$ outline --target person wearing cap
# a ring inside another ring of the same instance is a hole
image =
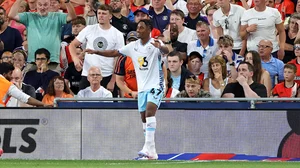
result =
[[[200,69],[202,65],[202,57],[199,52],[195,51],[194,51],[190,53],[188,59],[188,70],[192,73],[198,78],[200,83],[200,87],[204,86],[203,85],[204,77],[204,73],[201,72]]]
[[[116,62],[114,73],[116,74],[116,83],[122,92],[121,96],[123,97],[123,95],[127,98],[137,98],[137,93],[138,95],[137,88],[137,83],[135,71],[132,61],[131,57],[121,55]],[[138,39],[136,31],[132,31],[127,34],[126,43],[126,44],[130,44],[129,43],[137,40]]]
[[[166,2],[166,0],[152,0],[152,6],[150,6],[149,11],[149,16],[152,18],[153,22],[153,27],[158,29],[162,33],[169,22],[170,20],[170,16],[171,10],[167,9],[168,8],[164,5]]]
[[[149,11],[147,9],[143,8],[139,9],[137,9],[134,13],[134,19],[135,23],[137,23],[141,20],[145,19],[150,20]],[[161,33],[157,28],[153,28],[151,32],[151,36],[152,38],[156,38],[161,35]]]
[[[112,15],[111,24],[121,32],[123,33],[124,37],[124,42],[127,35],[130,31],[132,31],[136,30],[136,25],[133,23],[126,17],[121,14],[122,4],[121,0],[111,0],[109,5],[112,9]]]

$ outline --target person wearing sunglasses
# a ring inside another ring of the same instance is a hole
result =
[[[246,50],[246,42],[242,40],[242,39],[239,33],[240,27],[241,18],[245,10],[244,8],[238,5],[232,4],[231,4],[229,0],[217,0],[218,4],[220,7],[213,15],[213,25],[217,28],[217,32],[219,37],[223,35],[230,35],[233,39],[234,43],[233,44],[233,51],[238,54],[240,55],[244,55]]]

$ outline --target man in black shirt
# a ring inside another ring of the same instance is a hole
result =
[[[222,94],[222,98],[238,98],[236,97],[243,98],[254,98],[267,97],[267,92],[266,88],[263,84],[257,83],[254,82],[252,76],[253,78],[253,67],[250,63],[246,62],[241,62],[238,68],[238,73],[237,82],[227,84]]]

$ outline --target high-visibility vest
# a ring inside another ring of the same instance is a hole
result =
[[[11,86],[12,83],[7,80],[3,77],[0,76],[0,103],[2,106],[6,106],[7,103],[10,98],[10,96],[5,99],[7,100],[3,100],[7,94],[8,91],[10,86]]]

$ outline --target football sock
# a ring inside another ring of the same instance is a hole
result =
[[[156,127],[156,120],[155,116],[151,117],[147,117],[146,120],[146,132],[145,143],[147,147],[150,151],[155,152],[155,144],[154,139],[156,138],[154,138]]]

